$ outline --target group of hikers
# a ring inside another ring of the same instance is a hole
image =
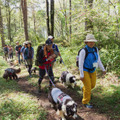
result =
[[[90,104],[91,96],[91,90],[95,87],[96,83],[96,68],[99,67],[103,72],[103,74],[106,74],[106,71],[100,59],[98,47],[95,47],[95,42],[97,42],[93,34],[87,34],[85,41],[84,39],[85,47],[80,50],[78,54],[78,65],[80,73],[80,79],[83,83],[83,87],[81,87],[81,89],[83,93],[83,97],[82,101],[83,105],[87,108],[91,108],[94,107]],[[43,46],[38,46],[36,57],[37,59],[37,64],[39,67],[39,71],[38,88],[38,92],[41,92],[41,83],[46,73],[47,73],[50,79],[49,85],[50,89],[54,83],[55,84],[53,71],[53,67],[57,57],[59,56],[60,57],[60,61],[63,61],[59,50],[57,45],[55,44],[54,43],[54,37],[50,35]],[[28,41],[23,43],[23,46],[19,45],[19,41],[15,43],[17,44],[15,48],[18,58],[19,63],[20,65],[20,55],[22,55],[22,58],[25,63],[25,65],[28,69],[28,72],[31,78],[31,70],[33,62],[34,52],[34,50],[31,42]]]
[[[9,45],[5,45],[3,49],[4,53],[4,57],[7,62],[7,57],[9,59],[13,59],[13,48],[10,44],[10,47]]]

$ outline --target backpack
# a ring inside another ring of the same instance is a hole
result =
[[[85,60],[89,53],[86,47],[83,48],[78,51],[78,54],[76,58],[76,66],[79,67],[79,54],[82,49],[86,50],[85,51],[85,59],[83,60]],[[97,52],[97,48],[95,47],[94,46],[95,52]]]
[[[39,60],[39,52],[43,47],[45,45],[39,45],[37,49],[36,60],[35,61],[35,65],[38,66],[40,65]]]
[[[8,52],[8,48],[6,47],[4,47],[4,53],[7,54]]]

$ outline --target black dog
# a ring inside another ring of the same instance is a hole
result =
[[[34,66],[31,70],[31,74],[32,72],[36,73],[37,68],[35,67]]]
[[[12,77],[14,79],[18,79],[18,76],[16,74],[21,72],[21,69],[20,68],[16,69],[12,68],[7,68],[4,73],[3,76],[4,79],[8,80],[8,77],[11,81]]]
[[[72,116],[75,120],[77,117],[77,105],[70,96],[64,93],[59,89],[57,88],[53,88],[48,95],[48,100],[49,98],[50,104],[51,102],[53,106],[56,110],[58,115],[61,115],[59,116],[63,119],[61,120],[66,120],[65,117],[65,116],[69,117]]]
[[[76,80],[75,76],[74,76],[70,73],[67,71],[63,71],[60,78],[59,77],[59,81],[63,83],[65,87],[69,87],[67,86],[70,85],[74,88],[74,87],[76,84]]]

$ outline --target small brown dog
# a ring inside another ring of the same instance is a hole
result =
[[[12,68],[7,68],[4,73],[3,76],[4,79],[8,80],[8,77],[11,81],[12,77],[14,79],[18,79],[18,76],[16,74],[21,72],[21,69],[20,68],[16,69]]]

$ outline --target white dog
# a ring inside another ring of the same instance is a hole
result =
[[[69,87],[67,86],[70,85],[74,88],[76,84],[76,80],[75,76],[74,76],[70,73],[68,71],[64,71],[63,73],[62,71],[61,77],[59,79],[60,83],[61,81],[65,87]]]
[[[77,117],[77,105],[70,96],[64,93],[58,88],[53,88],[48,95],[48,100],[49,98],[50,103],[52,103],[52,104],[56,110],[57,111],[57,115],[58,115],[63,119],[61,120],[66,120],[65,117],[66,116],[70,117],[71,115],[75,120]]]

